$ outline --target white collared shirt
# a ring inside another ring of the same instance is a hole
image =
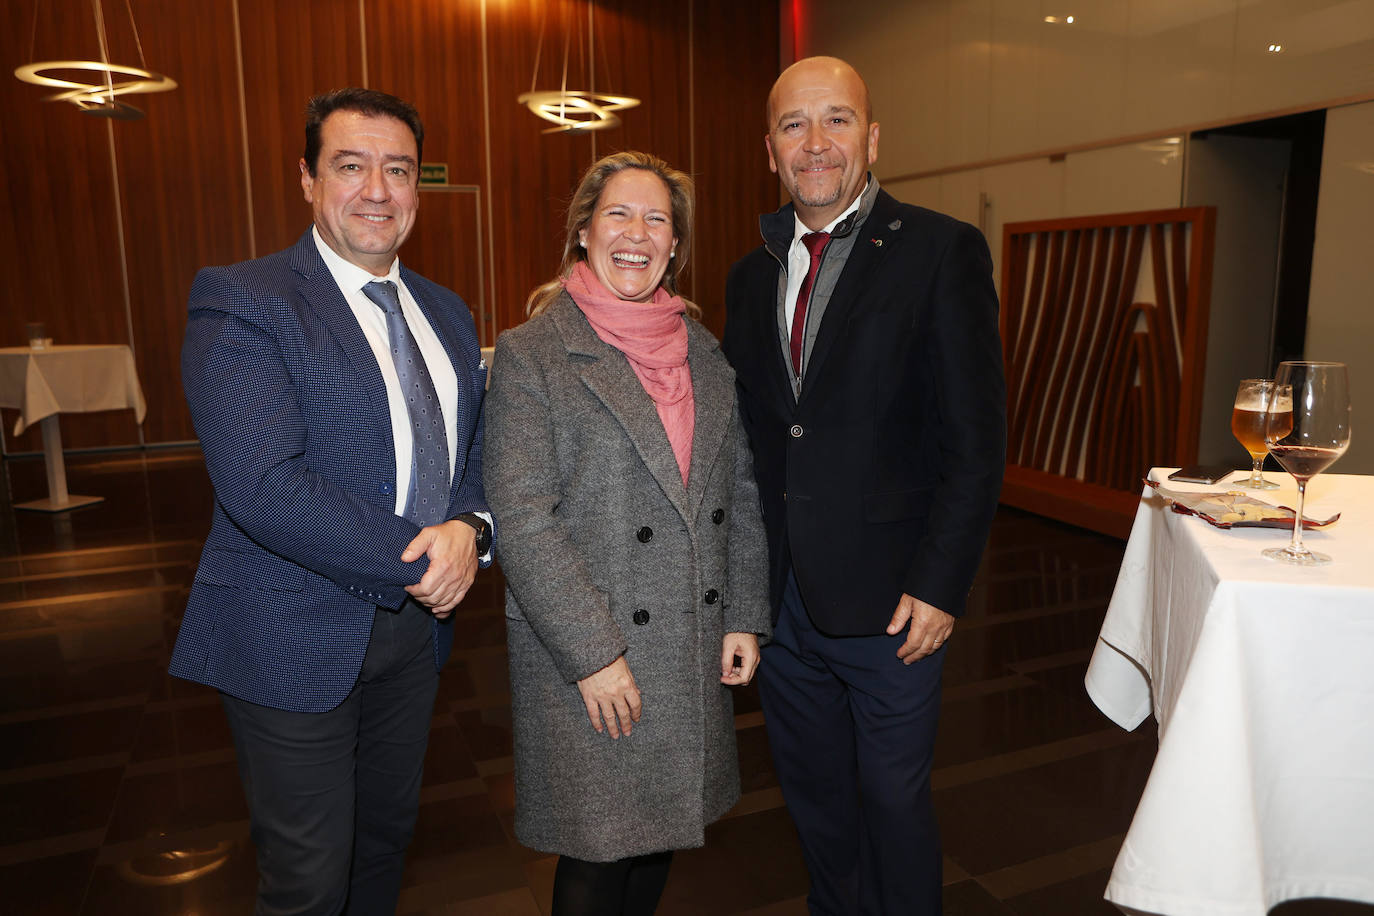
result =
[[[810,254],[802,240],[802,236],[815,231],[833,232],[834,228],[842,221],[858,211],[868,188],[866,183],[864,190],[855,198],[850,207],[820,230],[813,230],[805,226],[794,210],[794,237],[788,252],[787,281],[785,293],[784,308],[786,327],[790,329],[795,315],[797,300],[801,285],[810,268]]]
[[[320,254],[358,322],[377,360],[385,386],[392,430],[397,472],[395,514],[403,516],[410,483],[413,446],[412,424],[393,361],[385,314],[363,291],[365,284],[388,279],[397,285],[403,316],[423,356],[439,400],[444,419],[448,446],[450,480],[456,464],[454,444],[458,439],[456,424],[458,388],[455,370],[442,344],[399,275],[399,260],[394,260],[386,277],[379,277],[345,260],[325,243],[316,228],[311,231]]]

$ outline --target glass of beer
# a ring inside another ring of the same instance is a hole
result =
[[[1245,379],[1240,382],[1235,399],[1231,422],[1232,433],[1250,455],[1252,462],[1251,476],[1243,480],[1233,481],[1232,485],[1262,490],[1277,489],[1279,485],[1263,478],[1262,466],[1268,451],[1265,439],[1265,428],[1266,416],[1274,391],[1274,382],[1266,379]]]

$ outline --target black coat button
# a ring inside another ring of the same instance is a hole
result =
[[[725,517],[725,511],[721,508],[717,508],[712,512],[711,519],[714,524],[718,525],[722,523]]]
[[[647,526],[644,526],[639,529],[636,536],[641,543],[647,543],[653,538],[653,529]]]
[[[804,434],[804,428],[799,424],[795,424],[790,427],[789,432],[793,438],[801,438]]]
[[[714,604],[719,600],[719,593],[714,589],[708,589],[703,597],[707,605]]]
[[[648,623],[650,618],[650,615],[648,611],[644,609],[637,609],[633,615],[633,620],[636,625],[644,625]]]

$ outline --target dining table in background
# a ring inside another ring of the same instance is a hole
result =
[[[52,512],[64,511],[102,501],[103,497],[75,495],[68,493],[58,414],[133,408],[137,422],[142,423],[147,408],[135,369],[132,352],[127,345],[65,345],[35,349],[28,347],[0,348],[0,407],[18,408],[19,416],[12,433],[17,436],[36,422],[41,426],[48,491],[47,498],[16,504],[15,508]]]
[[[1157,757],[1106,889],[1105,897],[1125,910],[1174,916],[1260,916],[1284,900],[1313,897],[1374,902],[1374,543],[1374,477],[1322,473],[1308,484],[1306,517],[1322,519],[1341,513],[1334,525],[1304,533],[1309,545],[1333,557],[1328,566],[1297,567],[1262,558],[1261,549],[1287,543],[1292,529],[1215,527],[1201,518],[1173,512],[1157,492],[1145,487],[1116,585],[1084,682],[1091,699],[1115,723],[1131,731],[1153,713],[1159,736]],[[1245,493],[1275,505],[1294,506],[1297,491],[1291,476],[1279,473],[1280,490]],[[1150,477],[1172,490],[1191,493],[1235,489],[1224,481],[1208,487],[1167,481],[1171,468],[1155,468]]]

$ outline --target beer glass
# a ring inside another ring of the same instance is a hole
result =
[[[1298,489],[1292,538],[1288,547],[1263,550],[1264,557],[1287,563],[1308,566],[1330,563],[1330,556],[1309,550],[1303,543],[1302,524],[1306,483],[1340,457],[1349,445],[1351,413],[1346,365],[1334,362],[1286,361],[1279,365],[1266,417],[1265,440],[1271,454],[1296,480]]]
[[[1263,478],[1262,467],[1268,448],[1265,441],[1266,414],[1274,389],[1274,382],[1266,379],[1244,379],[1239,384],[1232,413],[1231,426],[1233,434],[1251,456],[1252,468],[1250,476],[1244,480],[1232,481],[1230,485],[1262,490],[1277,489],[1279,485]]]

